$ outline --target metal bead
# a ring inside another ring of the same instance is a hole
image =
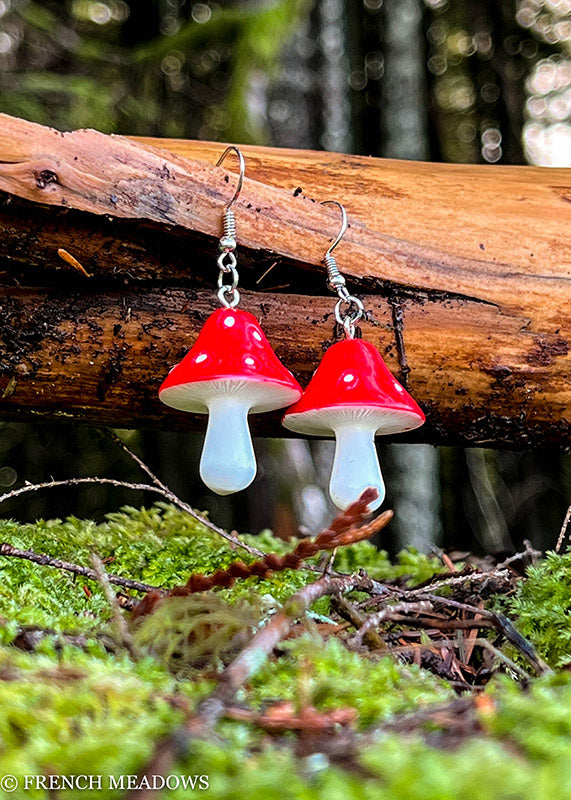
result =
[[[221,251],[232,250],[236,248],[237,244],[236,239],[230,236],[223,236],[220,240],[219,244],[219,248]]]
[[[338,287],[342,287],[346,285],[346,281],[344,277],[340,274],[339,274],[329,279],[329,284],[330,288],[334,290],[338,288]]]

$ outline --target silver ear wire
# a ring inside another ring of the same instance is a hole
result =
[[[245,160],[240,150],[234,145],[227,147],[218,160],[215,166],[220,166],[231,151],[237,155],[239,162],[239,175],[236,190],[225,208],[223,220],[223,234],[219,242],[220,254],[218,260],[218,264],[220,271],[218,281],[218,297],[222,305],[226,307],[234,307],[238,304],[240,297],[237,287],[238,283],[237,261],[235,251],[237,245],[236,238],[236,222],[233,207],[239,196],[242,189],[245,172]],[[229,273],[233,276],[231,284],[224,284],[224,275]]]
[[[327,284],[329,289],[336,292],[339,298],[335,308],[335,317],[337,322],[344,327],[346,338],[353,338],[355,334],[355,324],[364,316],[364,306],[361,300],[348,292],[344,276],[339,271],[336,260],[332,253],[341,240],[347,229],[348,225],[347,213],[343,205],[335,200],[327,200],[320,203],[336,205],[342,212],[342,223],[340,231],[325,253],[323,260],[327,270]],[[341,310],[342,304],[348,304],[347,312],[342,316]]]
[[[221,165],[230,152],[234,152],[238,156],[240,171],[237,186],[234,194],[226,208],[229,209],[234,205],[238,198],[242,189],[245,172],[245,160],[240,150],[236,146],[232,145],[226,148],[216,163],[217,167]]]
[[[332,253],[332,252],[337,246],[341,240],[347,229],[348,225],[348,220],[346,211],[343,205],[339,202],[335,200],[325,200],[320,204],[328,204],[335,205],[341,210],[342,216],[342,225],[340,230],[335,240],[331,244],[326,253],[326,257]]]

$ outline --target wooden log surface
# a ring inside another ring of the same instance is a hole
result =
[[[362,335],[376,344],[397,376],[408,375],[409,388],[428,414],[429,425],[410,435],[409,440],[511,445],[569,444],[571,427],[571,238],[571,170],[422,164],[332,154],[244,147],[248,176],[236,208],[243,307],[257,314],[279,355],[305,384],[327,344],[334,340],[333,298],[325,288],[321,258],[339,223],[338,211],[317,201],[332,198],[344,201],[352,224],[336,253],[342,271],[365,302],[369,320],[362,325]],[[203,425],[205,420],[167,410],[155,397],[168,365],[178,360],[195,338],[206,315],[215,308],[216,240],[220,234],[222,209],[233,192],[235,164],[229,159],[222,168],[213,167],[223,145],[171,140],[135,141],[84,130],[66,134],[5,116],[0,118],[0,187],[4,200],[0,208],[0,414],[7,418],[78,419],[97,424],[191,428]],[[282,436],[278,414],[254,417],[255,432]],[[81,261],[91,278],[74,273],[57,258],[57,248],[64,248]]]

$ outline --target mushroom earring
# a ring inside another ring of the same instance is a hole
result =
[[[278,359],[253,314],[236,309],[239,302],[236,250],[236,225],[233,207],[242,189],[245,167],[243,155],[235,146],[226,149],[216,164],[220,166],[228,153],[235,152],[239,159],[240,173],[236,190],[224,212],[222,236],[219,243],[218,299],[223,306],[208,317],[195,343],[183,360],[172,368],[159,389],[159,398],[165,404],[178,410],[208,414],[208,424],[200,464],[200,477],[213,492],[224,495],[245,489],[255,478],[257,466],[247,419],[248,414],[275,410],[292,404],[302,396],[302,390],[294,377]],[[224,275],[231,276],[231,283],[224,283]]]
[[[298,433],[326,437],[334,436],[336,440],[335,453],[329,487],[331,499],[337,507],[343,510],[360,497],[364,490],[371,487],[377,490],[378,496],[369,507],[372,511],[383,502],[385,491],[375,444],[375,435],[403,432],[419,427],[425,420],[424,414],[412,397],[390,372],[377,349],[371,343],[355,338],[355,325],[363,317],[364,307],[362,301],[348,293],[344,277],[340,273],[332,252],[341,239],[347,227],[347,217],[344,207],[336,201],[323,201],[338,206],[342,213],[342,226],[339,234],[327,251],[324,260],[328,275],[328,287],[340,297],[335,306],[335,319],[344,329],[346,339],[333,344],[325,353],[302,398],[286,412],[283,421],[285,427]],[[347,310],[342,314],[341,309],[345,305]]]

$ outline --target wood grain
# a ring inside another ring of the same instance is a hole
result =
[[[305,382],[333,334],[333,298],[325,290],[321,258],[339,223],[338,211],[317,201],[334,198],[345,202],[352,225],[336,252],[340,268],[363,298],[370,315],[361,334],[377,344],[398,376],[404,353],[397,353],[394,323],[399,318],[410,389],[429,415],[430,424],[410,439],[516,445],[569,444],[571,425],[571,239],[571,170],[399,162],[334,154],[244,147],[248,177],[236,208],[244,307],[257,313],[278,354]],[[6,199],[0,209],[0,260],[3,276],[0,358],[0,414],[13,418],[68,416],[94,423],[189,428],[205,422],[167,410],[154,397],[167,365],[177,360],[192,342],[206,314],[217,306],[214,297],[216,239],[220,234],[222,209],[234,190],[233,161],[214,167],[223,145],[167,140],[136,141],[85,130],[65,134],[6,116],[0,118],[0,189]],[[58,246],[70,251],[93,277],[88,279],[76,274],[56,256]],[[283,435],[278,415],[261,415],[254,424],[260,434]]]

